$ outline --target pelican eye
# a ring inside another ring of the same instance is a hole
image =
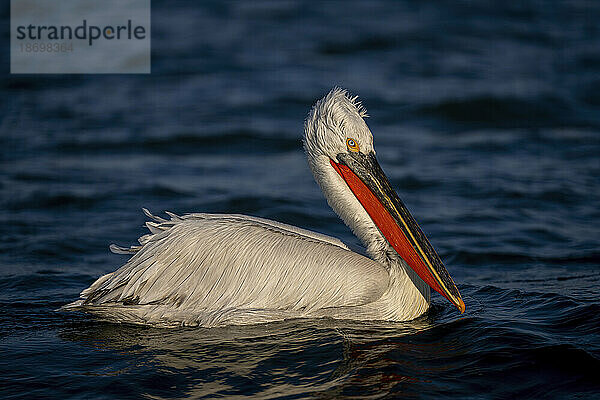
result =
[[[360,151],[359,146],[354,139],[350,138],[349,137],[346,141],[346,143],[349,151],[356,152]]]

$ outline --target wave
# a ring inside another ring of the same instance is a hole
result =
[[[578,254],[569,255],[557,257],[550,257],[538,256],[522,253],[494,252],[481,252],[460,250],[447,255],[450,262],[459,264],[459,263],[471,265],[494,264],[498,263],[503,264],[526,264],[541,263],[548,264],[575,265],[600,264],[600,253]]]
[[[529,99],[507,96],[493,96],[484,95],[477,97],[448,100],[432,105],[423,106],[415,112],[419,114],[440,118],[450,121],[462,123],[491,124],[494,128],[503,127],[543,127],[563,124],[570,119],[569,115],[572,111],[569,103],[557,97],[550,95],[541,96]]]
[[[399,40],[392,36],[368,36],[364,37],[360,37],[353,41],[336,41],[326,42],[319,45],[317,51],[319,54],[326,55],[347,55],[365,51],[373,52],[392,49],[400,44]]]
[[[80,209],[91,209],[108,197],[100,192],[88,195],[69,193],[70,192],[56,193],[36,192],[19,199],[11,199],[7,202],[6,207],[11,210],[44,209],[50,210],[55,209],[71,208]]]
[[[119,153],[143,153],[143,152],[180,155],[199,154],[220,154],[225,153],[229,154],[246,153],[260,154],[296,150],[302,146],[299,138],[291,139],[280,136],[276,137],[268,136],[261,132],[249,130],[236,130],[219,133],[210,134],[180,133],[158,137],[148,137],[136,136],[114,141],[104,140],[97,138],[87,141],[64,141],[57,143],[56,148],[62,152],[73,153],[87,152],[100,153],[108,152],[112,154]]]

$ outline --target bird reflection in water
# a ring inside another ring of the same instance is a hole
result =
[[[61,336],[66,340],[83,343],[96,348],[116,352],[124,362],[117,362],[114,369],[99,369],[92,372],[107,375],[121,374],[142,380],[148,396],[159,397],[164,390],[174,385],[187,396],[236,395],[273,396],[279,394],[293,395],[305,393],[309,387],[311,392],[327,396],[350,395],[360,386],[362,395],[380,396],[387,393],[416,394],[420,385],[430,385],[426,377],[442,374],[452,367],[451,358],[461,355],[464,344],[454,343],[443,335],[444,329],[431,329],[439,326],[434,305],[432,312],[414,321],[397,323],[383,322],[376,323],[327,319],[286,321],[261,325],[237,326],[218,328],[187,328],[168,330],[123,324],[96,323],[86,324],[76,330],[64,331]]]

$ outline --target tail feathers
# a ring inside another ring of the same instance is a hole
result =
[[[167,222],[167,220],[160,217],[154,215],[146,208],[142,208],[143,212],[146,216],[150,218],[156,222],[160,223],[165,222]]]
[[[84,305],[84,301],[85,300],[82,299],[78,300],[68,304],[62,306],[58,309],[55,311],[60,311],[65,310],[63,311],[68,311],[82,307]]]
[[[159,233],[165,230],[169,229],[170,226],[166,226],[165,222],[163,223],[149,222],[149,221],[145,224],[149,231],[153,234]]]
[[[144,208],[142,208],[143,211],[146,216],[150,218],[154,221],[160,224],[162,223],[169,222],[169,220],[153,215],[148,209]],[[181,221],[183,218],[180,216],[171,212],[167,211],[164,212],[171,217],[171,222],[176,221]]]
[[[110,251],[115,254],[134,254],[141,249],[142,246],[132,246],[128,248],[119,246],[115,244],[111,244],[109,247]]]
[[[171,228],[174,224],[183,220],[183,218],[173,213],[166,211],[165,213],[172,218],[168,220],[152,214],[147,208],[142,208],[144,214],[154,222],[149,221],[145,224],[150,233],[142,236],[138,239],[139,245],[135,245],[128,247],[122,247],[112,243],[109,247],[110,251],[115,254],[124,254],[129,255],[137,253],[143,246],[149,242],[158,234]]]
[[[171,221],[180,221],[184,219],[180,216],[171,212],[167,211],[164,212],[171,217]]]

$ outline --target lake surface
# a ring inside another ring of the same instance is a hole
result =
[[[589,1],[549,2],[322,2],[207,2],[152,1],[152,75],[8,75],[8,50],[2,52],[0,115],[0,247],[0,398],[108,399],[225,397],[354,398],[600,398],[600,3]],[[300,143],[304,119],[312,104],[337,84],[360,96],[368,111],[379,160],[392,183],[434,245],[460,289],[468,310],[462,315],[435,293],[431,310],[419,320],[403,323],[301,320],[244,327],[169,330],[103,323],[83,314],[56,312],[98,277],[119,267],[127,258],[109,253],[108,244],[130,245],[144,232],[142,206],[152,211],[241,213],[270,218],[335,236],[355,248],[361,245],[327,205],[306,164]],[[8,25],[8,7],[2,8],[0,18]]]

